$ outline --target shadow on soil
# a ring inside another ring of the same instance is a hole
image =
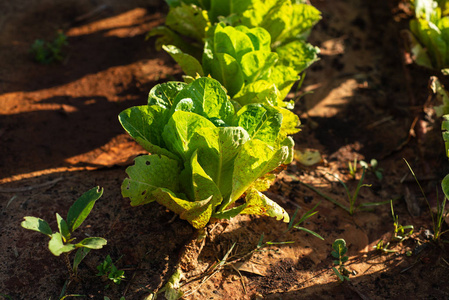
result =
[[[25,172],[30,172],[54,167],[67,166],[66,159],[92,150],[103,146],[113,138],[124,133],[117,116],[123,110],[132,106],[145,104],[147,91],[136,91],[134,87],[129,91],[124,91],[128,96],[134,94],[136,100],[116,102],[111,102],[105,97],[80,97],[58,96],[40,101],[43,105],[47,104],[52,107],[59,106],[59,109],[33,111],[10,115],[3,115],[0,125],[4,130],[2,137],[2,154],[0,161],[1,177],[7,177]],[[150,81],[150,85],[156,84]]]
[[[73,1],[59,7],[52,7],[44,10],[40,13],[31,10],[30,15],[26,15],[16,21],[15,28],[7,33],[15,38],[11,40],[6,33],[1,39],[6,40],[3,49],[3,61],[0,73],[0,95],[7,93],[19,91],[36,91],[66,84],[75,81],[88,75],[97,73],[115,66],[127,65],[140,60],[150,60],[156,58],[163,61],[167,65],[173,64],[169,56],[154,49],[154,39],[145,42],[146,33],[152,28],[163,22],[163,16],[160,12],[165,11],[162,3],[152,7],[148,7],[145,15],[134,16],[135,20],[132,25],[110,26],[105,29],[101,29],[93,33],[68,37],[69,46],[63,49],[66,54],[65,60],[60,64],[43,65],[33,62],[29,50],[34,40],[39,39],[50,40],[54,37],[57,30],[66,30],[87,23],[76,23],[76,11],[80,14],[87,9],[79,6],[84,6]],[[101,19],[95,18],[95,22],[114,17],[125,15],[132,11],[115,11],[110,7],[101,14]],[[35,26],[39,23],[44,28],[40,36],[36,36],[36,30],[26,30],[27,26]],[[113,32],[120,30],[126,34],[118,36]],[[48,18],[49,10],[58,17]],[[149,29],[142,32],[142,28]],[[71,24],[66,22],[72,20]]]

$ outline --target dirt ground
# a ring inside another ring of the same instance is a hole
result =
[[[321,60],[312,66],[301,89],[289,95],[297,100],[295,111],[302,119],[302,131],[295,136],[297,150],[318,150],[322,157],[321,163],[309,166],[295,162],[282,171],[276,184],[266,193],[293,214],[299,208],[299,216],[319,203],[318,213],[301,225],[324,236],[324,242],[301,230],[287,230],[287,225],[270,218],[242,216],[208,226],[204,247],[197,261],[188,261],[191,241],[197,235],[191,226],[157,204],[133,207],[121,196],[120,187],[126,168],[135,156],[144,153],[124,132],[117,120],[118,113],[128,107],[146,103],[147,93],[155,84],[180,78],[180,70],[166,53],[155,51],[153,38],[145,42],[145,35],[152,28],[163,23],[167,8],[162,1],[74,0],[22,0],[0,2],[0,236],[0,299],[58,299],[69,275],[63,257],[55,257],[47,250],[47,237],[19,227],[24,215],[45,218],[56,231],[55,212],[64,216],[75,199],[94,186],[104,187],[105,191],[78,233],[78,237],[99,236],[108,239],[108,246],[89,254],[80,266],[80,280],[70,282],[65,291],[66,295],[80,294],[89,299],[111,298],[142,299],[163,287],[172,274],[182,254],[181,267],[187,272],[181,283],[186,299],[360,299],[449,299],[448,248],[428,240],[432,222],[427,206],[403,159],[411,164],[432,205],[436,204],[439,182],[449,170],[440,131],[440,121],[431,115],[432,98],[428,94],[427,82],[431,72],[407,63],[400,31],[407,27],[408,10],[404,3],[392,0],[373,1],[353,0],[316,0],[311,2],[323,12],[323,19],[313,30],[310,41],[321,48]],[[372,211],[358,211],[352,216],[305,186],[310,185],[336,200],[347,204],[347,195],[335,176],[343,180],[353,192],[362,174],[360,166],[354,180],[349,173],[347,165],[355,159],[363,160],[377,159],[383,171],[382,181],[368,170],[364,182],[372,185],[361,189],[357,203],[379,202],[394,199],[394,208],[401,225],[414,225],[415,233],[403,243],[391,242],[394,253],[386,253],[373,249],[379,240],[390,241],[393,231],[393,222],[389,205],[378,206]],[[60,64],[40,65],[32,61],[28,50],[36,38],[51,40],[60,29],[69,37],[65,60]],[[338,238],[345,238],[349,249],[350,282],[340,284],[332,270],[331,243]],[[108,254],[125,273],[125,280],[118,286],[97,275],[96,267]],[[263,242],[280,242],[255,251],[263,234]],[[224,268],[213,268],[228,254]]]

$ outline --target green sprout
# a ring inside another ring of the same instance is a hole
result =
[[[25,220],[20,225],[26,229],[37,231],[48,236],[50,239],[48,247],[53,255],[59,256],[64,252],[66,261],[70,273],[76,277],[79,264],[84,259],[91,249],[100,249],[107,244],[106,239],[99,237],[91,237],[83,239],[78,243],[74,243],[75,237],[73,237],[73,233],[84,221],[90,213],[95,203],[103,195],[103,189],[98,186],[81,195],[70,208],[67,215],[67,220],[65,220],[56,212],[56,218],[58,225],[59,232],[53,233],[51,228],[45,220],[36,217],[28,216],[24,217]],[[70,265],[68,254],[78,248],[73,262],[73,266]]]
[[[379,162],[375,159],[371,159],[370,163],[368,165],[368,163],[364,161],[360,161],[360,165],[364,168],[374,173],[374,174],[379,181],[383,179],[383,174],[384,170],[383,168],[379,168],[378,163]]]
[[[64,58],[63,47],[68,45],[67,37],[63,32],[58,32],[56,38],[51,42],[47,42],[37,38],[30,48],[30,53],[32,54],[35,61],[42,64],[49,64],[55,62],[61,62]]]
[[[391,211],[393,219],[394,225],[394,239],[401,242],[406,239],[412,234],[414,230],[414,226],[413,225],[409,225],[403,226],[399,224],[399,219],[398,215],[395,215],[393,206],[393,202],[391,201],[390,203],[391,207]]]
[[[393,253],[397,251],[393,250],[388,249],[390,245],[390,242],[384,243],[383,239],[380,239],[375,246],[373,246],[374,249],[386,253]]]
[[[318,213],[315,209],[318,207],[321,202],[318,202],[313,208],[309,210],[305,213],[303,215],[299,220],[298,222],[294,223],[294,222],[296,218],[299,208],[297,209],[291,218],[287,231],[293,228],[301,230],[306,232],[322,240],[325,240],[322,236],[315,232],[304,227],[300,226],[301,224],[314,215]]]
[[[103,262],[99,265],[97,267],[98,272],[97,276],[105,276],[116,284],[120,284],[123,278],[124,279],[125,278],[123,270],[119,270],[114,264],[109,254],[107,256]],[[109,285],[105,286],[109,288]]]
[[[434,231],[433,241],[439,241],[441,237],[444,233],[448,232],[449,230],[442,231],[443,222],[448,215],[449,211],[445,211],[446,202],[449,197],[449,175],[445,176],[441,184],[444,195],[443,199],[441,203],[437,203],[437,214],[433,213],[432,209],[423,189],[418,180],[414,172],[408,162],[404,159],[412,175],[417,183],[420,190],[426,201],[432,219],[433,233]]]
[[[355,180],[357,171],[357,158],[354,158],[354,162],[353,163],[349,162],[348,163],[348,167],[349,173],[353,180]]]
[[[363,168],[363,172],[355,191],[352,195],[347,185],[335,175],[331,174],[334,177],[341,183],[345,190],[348,198],[349,203],[349,207],[340,203],[336,200],[320,191],[312,186],[301,181],[301,183],[327,200],[345,210],[352,216],[357,210],[370,210],[372,206],[377,206],[389,203],[389,201],[378,202],[362,203],[356,206],[356,204],[360,189],[363,187],[370,187],[370,184],[363,184],[365,176],[366,170],[367,169]]]
[[[340,282],[349,281],[349,276],[351,272],[345,268],[344,264],[348,261],[348,256],[345,255],[348,249],[346,246],[346,243],[344,239],[337,239],[333,242],[332,246],[333,250],[331,253],[332,257],[336,259],[332,262],[338,267],[332,267],[332,269]]]

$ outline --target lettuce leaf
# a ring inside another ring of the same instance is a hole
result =
[[[415,12],[416,18],[411,20],[409,25],[411,34],[407,32],[408,37],[409,50],[416,64],[429,68],[440,70],[446,74],[449,66],[449,16],[442,14],[442,8],[446,13],[447,4],[443,4],[444,1],[424,0],[416,0],[412,2],[415,7]],[[441,3],[444,6],[439,6]]]
[[[136,158],[134,165],[127,168],[126,172],[129,177],[123,181],[122,188],[122,196],[130,198],[132,207],[152,202],[157,199],[153,194],[153,192],[160,188],[164,188],[176,192],[179,190],[179,177],[180,167],[178,162],[162,155],[144,155]]]

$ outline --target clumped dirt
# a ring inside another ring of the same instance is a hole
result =
[[[75,199],[94,186],[104,187],[105,192],[78,233],[79,239],[89,236],[103,236],[109,244],[101,250],[91,252],[80,266],[78,281],[71,281],[65,294],[80,294],[90,299],[112,298],[141,299],[162,288],[178,264],[186,273],[181,283],[186,299],[381,299],[415,298],[420,299],[445,299],[449,297],[447,247],[430,242],[427,231],[433,229],[427,207],[403,159],[407,159],[420,179],[432,205],[436,204],[436,187],[449,170],[441,139],[440,122],[430,112],[434,99],[428,96],[427,81],[432,73],[407,63],[400,31],[407,27],[408,10],[402,1],[316,0],[311,2],[323,12],[323,19],[312,32],[310,41],[321,48],[321,60],[312,66],[301,89],[289,96],[298,100],[295,111],[302,119],[302,131],[295,136],[297,150],[313,149],[321,152],[322,162],[308,167],[296,162],[282,170],[276,183],[266,194],[286,208],[291,215],[299,208],[299,216],[319,203],[318,213],[301,225],[324,236],[324,242],[301,230],[287,230],[287,225],[270,218],[243,216],[209,225],[200,256],[195,258],[199,247],[187,247],[198,234],[188,224],[157,204],[133,207],[120,195],[120,185],[125,176],[125,169],[136,155],[144,153],[122,130],[117,120],[118,113],[127,107],[145,104],[148,91],[157,83],[180,78],[180,71],[167,54],[155,51],[154,40],[145,41],[146,32],[163,22],[166,9],[163,1],[78,1],[33,1],[0,2],[0,50],[3,58],[0,63],[0,299],[53,299],[59,296],[68,277],[67,267],[62,257],[54,257],[48,250],[46,236],[22,229],[19,224],[25,215],[43,217],[56,231],[55,212],[64,215]],[[389,241],[392,237],[393,223],[389,205],[377,206],[374,211],[358,211],[352,216],[302,184],[308,184],[336,200],[347,204],[347,195],[335,176],[343,180],[353,192],[362,174],[360,167],[354,179],[350,177],[347,164],[355,159],[368,161],[375,158],[383,170],[383,180],[378,180],[373,172],[367,171],[365,182],[373,186],[362,188],[357,201],[363,203],[394,200],[394,208],[402,225],[414,225],[415,234],[403,243],[392,242],[390,246],[396,253],[384,253],[373,249],[379,240]],[[52,39],[58,30],[62,30],[69,36],[65,59],[61,64],[41,65],[32,62],[28,50],[35,39]],[[348,267],[351,281],[340,285],[332,271],[331,243],[338,238],[345,238],[349,249]],[[118,286],[96,275],[96,267],[108,254],[125,273],[126,279]],[[274,242],[261,249],[256,246],[265,242]],[[218,261],[225,263],[221,269],[215,268]]]

